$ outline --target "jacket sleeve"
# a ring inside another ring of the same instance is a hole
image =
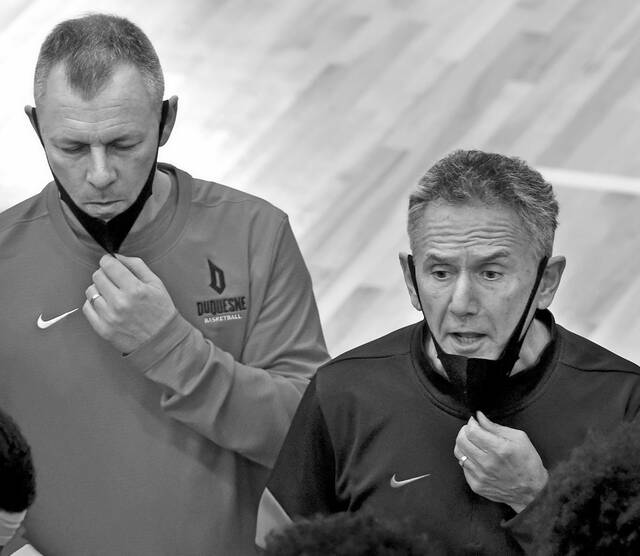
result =
[[[313,379],[306,391],[294,418],[259,504],[256,535],[256,545],[263,549],[266,544],[266,539],[270,532],[279,530],[301,517],[310,517],[317,514],[331,514],[346,510],[346,505],[340,499],[336,490],[336,481],[335,454],[329,430],[316,392],[316,379]]]
[[[311,280],[286,217],[278,229],[274,244],[272,262],[266,270],[251,269],[251,282],[267,280],[257,315],[247,332],[240,361],[205,338],[199,330],[178,314],[152,339],[126,357],[146,377],[164,388],[161,404],[170,416],[186,424],[225,449],[231,450],[266,467],[272,467],[302,394],[315,370],[328,358],[312,288]]]
[[[535,498],[531,503],[509,520],[505,520],[500,524],[518,543],[524,554],[534,554],[535,526],[531,520],[532,513],[534,512],[539,498]]]

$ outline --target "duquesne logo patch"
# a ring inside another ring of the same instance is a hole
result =
[[[225,275],[222,269],[216,265],[210,260],[208,260],[209,269],[210,273],[210,287],[215,290],[218,294],[222,294],[226,287]]]
[[[203,317],[204,324],[212,324],[227,321],[233,321],[242,319],[247,309],[247,299],[245,295],[238,295],[221,298],[215,298],[200,300],[196,302],[196,309],[198,317]],[[210,280],[208,285],[218,294],[222,294],[228,286],[226,281],[225,274],[221,267],[207,259]]]
[[[204,318],[204,324],[233,320],[238,320],[242,318],[240,312],[246,311],[246,296],[236,296],[227,298],[198,301],[196,304],[198,316],[209,315]]]

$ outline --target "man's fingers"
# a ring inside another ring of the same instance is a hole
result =
[[[472,442],[468,437],[469,429],[469,425],[465,425],[459,432],[455,443],[454,454],[460,454],[460,456],[456,455],[459,460],[461,455],[465,455],[470,458],[479,461],[488,452]]]
[[[485,429],[472,417],[465,427],[466,431],[466,439],[483,452],[495,452],[499,447],[503,441],[502,435],[501,437],[492,432]]]
[[[454,455],[457,460],[458,465],[459,465],[464,473],[467,482],[471,487],[471,481],[478,483],[478,476],[479,464],[475,461],[473,457],[467,454],[456,445],[454,451]]]
[[[477,422],[481,427],[487,431],[499,436],[504,436],[504,433],[512,429],[503,426],[493,422],[480,411],[477,411]]]
[[[147,283],[157,280],[157,276],[152,272],[142,259],[135,257],[127,257],[117,253],[115,256],[118,261],[123,265],[141,281]]]
[[[93,310],[88,312],[88,318],[94,314],[99,318],[102,323],[106,324],[106,322],[113,319],[113,312],[109,292],[103,288],[96,284],[92,284],[86,289],[85,294],[89,308]],[[112,284],[110,287],[115,288]],[[87,316],[87,312],[83,311]]]
[[[89,323],[97,334],[104,338],[108,334],[108,329],[105,322],[98,314],[93,304],[92,304],[88,298],[82,306],[82,311]]]
[[[120,290],[107,275],[102,268],[101,268],[92,274],[93,284],[87,288],[87,297],[89,300],[92,294],[91,290],[92,286],[96,289],[96,292],[101,294],[106,302],[110,305],[113,305],[117,298],[120,294]]]
[[[105,255],[101,257],[99,264],[100,268],[108,279],[119,289],[126,289],[134,287],[139,281],[138,277],[126,266],[122,262],[112,255]]]
[[[454,449],[454,456],[458,462],[462,467],[466,464],[472,461],[472,459],[468,454],[464,452],[462,447],[457,443]]]
[[[478,417],[477,424],[483,429],[491,434],[507,440],[520,442],[523,438],[526,438],[526,434],[520,430],[504,426],[493,422],[485,416],[482,412],[478,411],[477,413]]]

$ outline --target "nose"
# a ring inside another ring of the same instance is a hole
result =
[[[109,162],[105,145],[98,145],[90,147],[90,155],[89,166],[87,170],[87,180],[91,185],[97,189],[103,189],[110,185],[115,179],[115,172]]]
[[[457,317],[465,317],[477,313],[478,309],[478,304],[474,289],[473,284],[469,277],[465,272],[458,275],[454,284],[449,306],[450,311]]]

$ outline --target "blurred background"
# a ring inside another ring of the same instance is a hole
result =
[[[176,164],[195,176],[218,181],[266,198],[287,212],[311,272],[330,351],[334,355],[420,318],[409,302],[396,255],[407,248],[405,216],[408,195],[423,172],[440,157],[455,148],[476,148],[520,156],[537,168],[554,184],[561,207],[556,253],[567,255],[567,271],[552,308],[559,322],[640,363],[640,68],[640,4],[634,0],[329,0],[63,0],[2,0],[0,7],[0,74],[2,81],[0,109],[0,208],[5,208],[39,191],[51,179],[41,147],[22,110],[32,102],[32,77],[39,46],[52,27],[62,19],[95,10],[124,15],[140,25],[154,43],[166,74],[166,95],[180,96],[179,118],[169,144],[160,151],[160,160]]]

